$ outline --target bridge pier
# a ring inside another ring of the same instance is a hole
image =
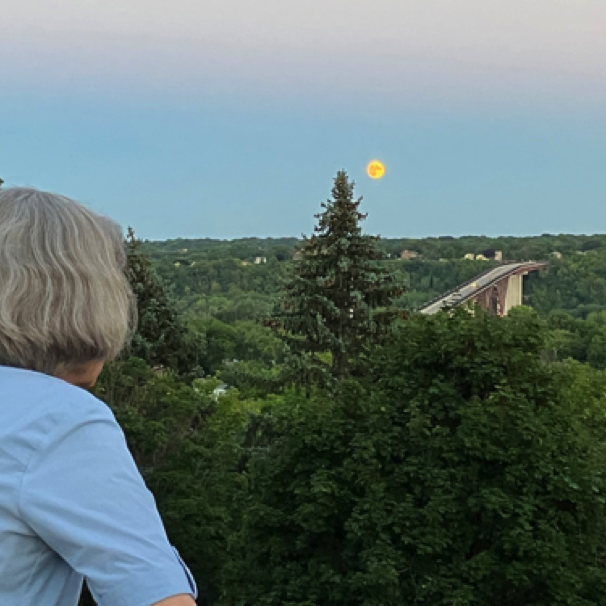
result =
[[[508,281],[504,303],[502,309],[502,315],[506,315],[513,307],[522,305],[523,297],[523,276],[526,274],[509,275]]]

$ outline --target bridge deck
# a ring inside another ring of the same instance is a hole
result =
[[[431,315],[436,313],[445,307],[454,307],[462,304],[472,299],[480,293],[489,288],[501,280],[510,276],[522,274],[545,267],[547,262],[524,262],[522,263],[508,263],[488,270],[475,277],[427,304],[419,309],[419,312],[427,315]]]

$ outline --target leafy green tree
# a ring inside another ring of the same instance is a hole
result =
[[[202,365],[207,375],[214,375],[226,362],[230,362],[235,358],[239,339],[239,335],[236,328],[217,319],[211,318],[204,321],[196,321],[192,324],[199,333],[203,334],[206,344],[206,348],[205,353],[202,359]]]
[[[544,330],[531,313],[502,318],[457,311],[454,315],[416,316],[405,322],[398,337],[378,352],[372,374],[366,381],[347,381],[337,395],[314,394],[310,399],[288,393],[285,404],[273,412],[276,437],[268,447],[254,451],[248,470],[250,493],[241,531],[234,539],[231,564],[226,570],[222,604],[229,606],[273,605],[278,606],[400,606],[404,604],[434,606],[551,606],[555,604],[581,606],[604,604],[606,592],[605,462],[604,375],[576,364],[546,365],[542,360]]]
[[[218,376],[231,387],[235,387],[247,397],[261,397],[279,390],[282,384],[282,376],[281,364],[283,360],[283,346],[281,340],[268,328],[250,321],[240,322],[230,325],[213,318],[203,321],[193,321],[191,325],[204,334],[207,346],[203,361],[203,366],[206,374]]]
[[[238,334],[238,342],[235,354],[236,359],[241,360],[248,360],[262,363],[266,366],[273,366],[282,361],[283,355],[283,349],[281,341],[274,332],[263,326],[257,323],[249,321],[239,322],[234,325]]]
[[[111,407],[126,436],[129,448],[148,486],[154,495],[171,541],[178,548],[194,574],[200,591],[199,605],[212,606],[218,597],[220,572],[225,565],[229,537],[235,532],[243,479],[237,471],[240,456],[240,444],[249,415],[248,404],[234,391],[218,399],[212,397],[212,391],[219,381],[196,380],[188,386],[171,370],[152,370],[143,360],[132,358],[109,364],[94,392]]]
[[[385,258],[378,246],[378,237],[363,234],[360,224],[367,216],[359,211],[361,199],[354,199],[354,183],[350,182],[345,171],[339,171],[334,181],[331,199],[322,204],[323,212],[317,215],[318,223],[311,238],[306,237],[299,251],[300,259],[293,265],[275,316],[269,323],[279,329],[291,353],[290,366],[298,381],[328,384],[333,380],[347,377],[362,367],[374,344],[380,342],[388,333],[395,315],[389,307],[402,290],[391,272],[380,261]]]

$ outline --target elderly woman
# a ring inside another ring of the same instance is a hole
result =
[[[123,272],[125,260],[121,230],[115,223],[66,198],[30,189],[17,188],[0,191],[0,600],[2,606],[76,606],[84,578],[100,606],[193,606],[196,590],[191,574],[169,543],[153,499],[131,457],[122,432],[109,408],[85,390],[94,384],[105,362],[118,355],[133,326],[133,298]]]

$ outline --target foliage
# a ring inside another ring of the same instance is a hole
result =
[[[192,329],[203,336],[205,341],[205,350],[200,362],[207,375],[213,375],[240,361],[248,361],[259,364],[265,367],[272,367],[276,364],[281,362],[283,357],[283,347],[278,337],[269,330],[254,322],[246,321],[229,324],[214,318],[198,319],[191,322]]]
[[[285,382],[285,373],[284,368],[280,365],[269,366],[260,362],[245,360],[226,365],[224,369],[220,371],[219,376],[226,384],[236,387],[243,397],[250,398],[265,398],[282,390]]]
[[[110,363],[95,390],[96,395],[108,403],[126,434],[129,448],[148,486],[154,494],[169,536],[188,564],[197,581],[200,593],[199,605],[215,604],[218,594],[219,575],[226,564],[227,540],[235,531],[244,478],[237,470],[241,456],[241,445],[249,415],[258,409],[254,403],[241,400],[234,389],[219,398],[212,398],[212,391],[219,381],[197,379],[192,385],[186,385],[171,371],[154,371],[141,359],[132,358]]]
[[[597,251],[593,250],[586,253],[578,253],[565,258],[551,260],[549,270],[536,274],[530,275],[527,282],[528,302],[539,311],[545,314],[558,309],[567,311],[578,317],[586,317],[590,312],[606,310],[606,250]]]
[[[545,323],[550,329],[547,347],[549,360],[564,360],[570,358],[578,361],[587,363],[595,368],[606,369],[606,310],[589,313],[586,318],[576,317],[562,310],[554,310],[545,318]]]
[[[389,270],[377,262],[385,257],[376,244],[379,238],[363,234],[359,223],[367,217],[358,210],[362,199],[354,200],[354,187],[343,170],[335,178],[332,190],[332,199],[322,204],[323,212],[316,215],[318,222],[313,235],[305,239],[300,251],[300,259],[294,264],[276,313],[269,323],[279,331],[291,354],[289,363],[297,382],[321,382],[327,385],[331,380],[344,378],[359,369],[375,343],[385,337],[395,316],[393,312],[385,309],[402,290]],[[330,353],[329,364],[324,363],[318,354]]]
[[[135,237],[133,230],[129,228],[127,243],[127,262],[126,273],[137,300],[137,309],[138,313],[137,328],[128,351],[130,355],[141,358],[151,365],[174,369],[180,373],[197,373],[204,346],[203,340],[198,336],[192,336],[188,331],[166,289],[151,266],[151,261],[140,251],[140,243]]]
[[[412,317],[395,340],[376,354],[374,371],[367,381],[345,382],[335,398],[316,392],[310,399],[290,394],[287,405],[275,411],[274,430],[277,436],[269,447],[255,451],[249,466],[250,488],[242,529],[232,543],[232,561],[224,584],[222,605],[331,606],[398,606],[402,604],[449,605],[535,606],[604,604],[604,491],[604,394],[606,386],[604,375],[575,364],[555,365],[542,362],[544,332],[533,314],[520,314],[504,319],[458,312],[452,316]]]

